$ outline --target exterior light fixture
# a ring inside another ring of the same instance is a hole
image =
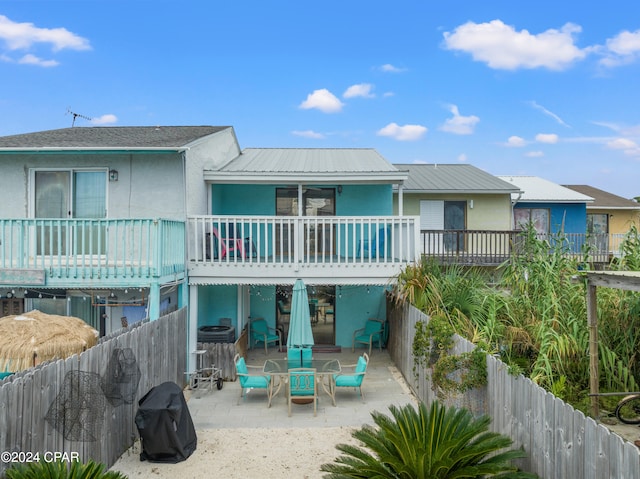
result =
[[[112,170],[109,170],[109,181],[118,181],[118,171],[114,169],[110,169]]]

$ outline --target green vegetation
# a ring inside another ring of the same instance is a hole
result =
[[[433,326],[422,324],[416,325],[416,341],[413,346],[417,364],[432,367],[432,378],[441,389],[450,383],[451,371],[469,364],[446,355],[452,344],[443,338],[453,331],[477,345],[483,351],[500,356],[514,373],[522,373],[538,384],[582,410],[588,411],[589,370],[585,283],[580,280],[579,271],[589,267],[589,249],[579,252],[569,250],[569,244],[561,234],[543,242],[531,228],[521,234],[515,247],[520,252],[499,268],[499,280],[494,285],[487,280],[487,272],[480,269],[426,262],[406,269],[399,277],[397,294],[400,300],[407,300],[427,314],[437,323]],[[611,288],[598,288],[600,390],[614,392],[639,390],[640,378],[638,355],[640,348],[640,294]],[[612,262],[611,269],[640,271],[640,235],[634,226],[627,235],[622,247],[621,256]],[[457,386],[459,391],[471,386],[480,379],[474,373]],[[443,359],[448,366],[438,373],[437,363]]]
[[[91,460],[85,464],[75,461],[71,462],[70,468],[68,462],[58,461],[43,461],[16,465],[11,468],[6,470],[5,474],[7,479],[125,479],[128,477],[116,471],[105,471],[105,465]]]
[[[333,463],[321,465],[321,470],[330,473],[324,476],[329,479],[362,478],[431,478],[436,479],[459,478],[534,478],[538,476],[518,471],[511,461],[526,456],[522,450],[506,450],[512,443],[511,439],[488,430],[490,419],[487,415],[476,418],[466,409],[448,408],[436,401],[429,408],[422,402],[417,410],[410,404],[400,408],[390,405],[391,418],[374,410],[372,417],[377,427],[366,425],[352,434],[364,447],[340,444],[335,447],[344,454]]]

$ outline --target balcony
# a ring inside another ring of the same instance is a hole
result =
[[[189,218],[187,224],[189,236],[188,253],[190,283],[213,284],[228,283],[267,284],[292,282],[297,277],[304,277],[306,281],[329,284],[370,283],[385,284],[407,264],[419,259],[417,217],[275,216],[198,216]]]
[[[442,263],[485,266],[496,266],[507,260],[513,255],[521,254],[523,239],[519,231],[446,230],[422,230],[420,234],[420,242],[423,255],[428,258],[433,258]],[[548,241],[551,248],[562,248],[563,253],[580,258],[584,257],[584,252],[588,251],[591,262],[601,264],[610,262],[611,258],[620,254],[620,247],[624,238],[624,234],[585,234],[570,233],[562,235],[562,239],[557,235],[538,235],[539,240]]]
[[[61,287],[88,286],[101,287],[154,282],[184,274],[184,223],[167,220],[145,219],[0,219],[0,284],[57,286]]]

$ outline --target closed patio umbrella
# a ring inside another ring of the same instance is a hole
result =
[[[314,341],[313,336],[310,318],[309,301],[306,287],[304,283],[301,279],[297,279],[294,285],[293,290],[290,312],[290,322],[287,340],[287,348],[298,347],[310,347],[314,345]]]

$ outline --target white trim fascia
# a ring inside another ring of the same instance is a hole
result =
[[[274,184],[297,184],[301,183],[310,184],[326,184],[355,183],[370,184],[401,183],[407,179],[407,174],[399,174],[392,172],[382,172],[378,174],[366,173],[347,173],[343,172],[329,173],[302,173],[298,172],[274,174],[265,172],[234,172],[232,173],[213,170],[205,170],[203,173],[204,181],[210,183],[241,184],[253,183]]]

